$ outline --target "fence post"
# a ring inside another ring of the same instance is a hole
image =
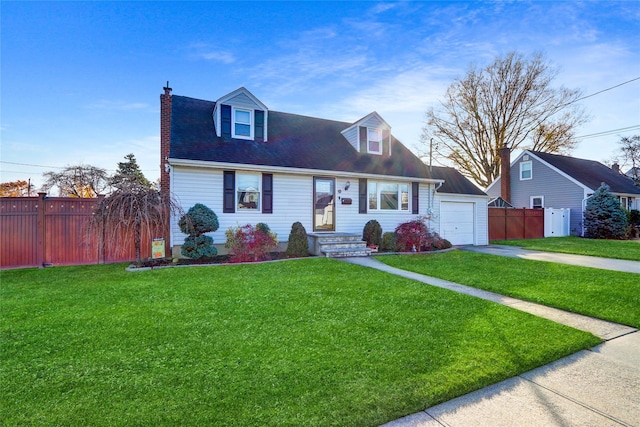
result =
[[[45,214],[46,204],[45,199],[46,193],[40,191],[38,194],[39,201],[38,202],[37,218],[36,233],[36,261],[39,268],[44,268],[45,264],[45,230]]]
[[[98,242],[98,264],[105,264],[106,241],[105,240],[105,224],[101,220],[101,226],[99,231]],[[99,207],[101,205],[105,197],[104,195],[98,194],[97,196],[98,200],[97,203]]]

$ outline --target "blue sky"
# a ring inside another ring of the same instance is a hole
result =
[[[214,100],[244,85],[271,109],[337,120],[354,121],[375,110],[392,126],[392,133],[411,149],[418,144],[426,110],[440,101],[447,87],[455,78],[464,76],[471,63],[483,65],[513,49],[527,55],[540,50],[560,69],[556,82],[589,95],[640,77],[640,1],[428,2],[1,2],[1,113],[0,181],[28,179],[40,186],[43,172],[67,165],[90,164],[113,171],[126,154],[133,152],[147,177],[155,181],[159,174],[159,95],[168,80],[174,94]],[[572,155],[606,162],[614,155],[620,135],[640,134],[640,79],[581,101],[592,119],[577,131],[580,143]]]

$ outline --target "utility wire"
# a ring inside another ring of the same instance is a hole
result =
[[[640,80],[640,77],[637,77],[622,83],[616,85],[599,91],[589,95],[584,96],[564,105],[568,105],[584,99],[589,98],[594,96],[611,90],[635,81]]]
[[[597,137],[610,135],[613,134],[620,132],[624,132],[633,130],[640,129],[640,125],[634,125],[632,126],[604,131],[575,137],[575,139],[584,139]]]
[[[61,169],[65,169],[66,167],[51,166],[34,164],[19,163],[15,162],[5,161],[0,161],[0,163],[4,163],[7,164],[24,166],[35,167],[48,168]],[[154,172],[157,170],[155,169],[151,170],[141,170],[144,172]],[[106,171],[111,172],[117,171],[113,169],[106,169]]]

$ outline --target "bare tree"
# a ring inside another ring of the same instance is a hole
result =
[[[500,167],[499,149],[503,147],[516,148],[527,148],[539,151],[562,153],[568,152],[575,146],[574,129],[587,120],[584,111],[574,104],[581,96],[580,90],[551,87],[558,71],[546,61],[541,53],[535,53],[529,60],[514,51],[496,59],[493,63],[483,68],[471,68],[463,79],[456,79],[448,88],[439,108],[427,110],[426,123],[423,129],[423,143],[434,138],[438,147],[435,155],[448,159],[465,175],[481,186],[486,187],[499,175]]]
[[[640,184],[640,135],[636,135],[629,137],[621,137],[619,144],[622,146],[619,148],[622,158],[622,163],[630,167],[630,175],[639,186]]]
[[[49,192],[53,187],[57,187],[59,191],[59,195],[63,197],[90,198],[97,197],[98,194],[102,194],[108,187],[108,177],[105,169],[89,165],[78,165],[74,166],[67,166],[58,172],[50,171],[43,173],[45,181],[42,187],[42,191]]]

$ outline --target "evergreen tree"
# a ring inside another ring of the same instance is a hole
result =
[[[621,239],[625,237],[626,230],[628,225],[625,211],[621,206],[618,197],[612,194],[608,185],[603,183],[587,201],[584,217],[585,237],[597,239]]]
[[[140,168],[133,153],[131,153],[125,156],[126,162],[118,162],[118,169],[110,179],[109,183],[115,191],[121,190],[128,191],[150,190],[155,186],[145,177]]]

